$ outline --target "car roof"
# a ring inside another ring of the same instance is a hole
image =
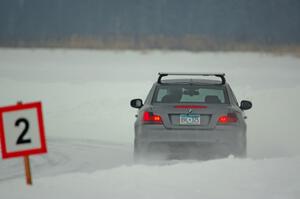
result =
[[[223,86],[222,82],[217,80],[201,79],[185,78],[187,79],[175,79],[163,80],[161,81],[161,85],[166,84],[192,84],[209,85],[218,85]],[[157,84],[159,84],[158,82]],[[226,82],[225,84],[227,84]]]

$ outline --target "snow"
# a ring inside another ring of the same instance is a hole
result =
[[[31,166],[33,169],[33,173],[34,179],[51,176],[55,176],[66,173],[83,172],[93,172],[101,169],[101,170],[113,168],[122,165],[132,165],[132,149],[130,145],[126,144],[119,144],[108,142],[90,140],[63,138],[48,138],[47,142],[48,146],[48,153],[45,155],[38,155],[30,156]],[[24,178],[24,168],[23,161],[20,157],[16,159],[8,159],[4,161],[0,160],[0,186],[7,181],[17,178]]]
[[[15,104],[19,100],[26,102],[42,100],[49,152],[41,156],[30,156],[34,179],[34,187],[25,187],[22,159],[0,160],[0,186],[1,198],[41,198],[75,198],[184,198],[300,198],[300,177],[299,173],[300,139],[298,120],[300,91],[300,59],[296,57],[254,53],[203,53],[151,51],[147,52],[119,51],[24,49],[0,49],[0,87],[1,93],[0,106]],[[132,160],[133,123],[137,112],[129,106],[129,101],[134,98],[145,98],[159,71],[182,72],[224,72],[238,99],[250,99],[253,103],[253,108],[246,112],[248,127],[248,159],[229,158],[202,162],[161,162],[151,165],[135,165]],[[17,191],[11,191],[10,187],[16,187]]]
[[[168,52],[154,51],[146,52],[81,50],[13,49],[0,49],[0,87],[1,93],[0,106],[16,103],[19,99],[25,102],[40,100],[43,102],[47,136],[68,138],[89,139],[122,143],[132,143],[133,137],[133,126],[136,110],[129,106],[129,100],[139,97],[144,99],[156,78],[159,71],[183,72],[225,72],[228,81],[234,90],[238,100],[249,99],[253,101],[253,109],[246,112],[248,119],[249,156],[254,157],[280,157],[286,155],[300,155],[300,138],[298,122],[298,103],[300,95],[300,59],[292,56],[277,56],[269,54],[249,53],[208,53]]]
[[[145,165],[124,166],[108,170],[104,170],[91,173],[76,173],[44,178],[36,180],[34,186],[30,187],[24,186],[24,180],[22,179],[11,181],[0,186],[1,195],[8,196],[4,198],[20,198],[24,199],[41,198],[53,198],[57,199],[70,198],[74,199],[87,198],[91,199],[95,198],[137,198],[141,199],[145,198],[159,198],[166,199],[187,198],[191,199],[206,198],[212,199],[223,198],[238,199],[243,198],[248,199],[263,199],[268,198],[277,199],[297,199],[300,195],[300,180],[299,176],[300,158],[284,158],[253,160],[249,159],[237,159],[229,158],[225,159],[202,162],[185,162],[171,163],[164,165],[149,166]],[[16,186],[18,191],[14,191]]]

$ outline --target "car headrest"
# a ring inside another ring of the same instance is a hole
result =
[[[166,103],[176,103],[180,102],[181,96],[182,95],[177,95],[179,94],[175,95],[167,95],[162,98],[161,102]]]
[[[221,103],[220,99],[217,97],[219,96],[209,95],[205,97],[205,103]]]

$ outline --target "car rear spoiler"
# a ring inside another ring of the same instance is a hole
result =
[[[162,78],[168,76],[172,75],[177,76],[213,76],[221,78],[222,81],[221,82],[222,85],[226,83],[225,74],[226,73],[160,73],[162,72],[158,73],[159,77],[158,78],[157,83],[161,84],[162,82],[161,83]]]

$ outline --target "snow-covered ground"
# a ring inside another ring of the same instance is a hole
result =
[[[248,159],[242,160],[241,159],[229,159],[209,161],[201,163],[197,162],[191,162],[154,166],[137,165],[131,166],[123,166],[108,170],[103,170],[91,173],[76,173],[44,178],[36,180],[34,186],[30,188],[25,186],[23,180],[11,181],[4,184],[0,184],[0,190],[3,198],[14,198],[27,199],[40,198],[63,199],[80,199],[84,198],[93,199],[105,198],[109,199],[113,198],[128,199],[150,199],[154,198],[169,199],[183,199],[181,198],[196,199],[202,198],[209,199],[264,199],[268,198],[275,199],[298,199],[300,195],[300,181],[299,176],[300,158],[284,158],[260,160],[254,160]]]
[[[110,169],[122,165],[132,165],[132,148],[127,144],[117,144],[109,142],[101,142],[92,140],[74,139],[66,138],[68,139],[60,138],[48,138],[48,154],[44,155],[30,156],[31,166],[33,169],[33,175],[35,179],[50,176],[55,176],[66,173],[83,172],[94,172],[98,170]],[[23,159],[19,158],[17,159],[9,159],[4,161],[0,160],[0,188],[5,182],[18,178],[24,179],[24,170]]]
[[[47,198],[184,198],[300,198],[300,176],[298,171],[300,167],[300,128],[298,124],[300,89],[300,59],[295,57],[253,53],[202,53],[154,51],[150,52],[73,50],[18,49],[0,49],[0,106],[13,104],[20,100],[27,102],[41,100],[43,104],[49,152],[46,156],[31,156],[35,187],[29,188],[24,185],[22,159],[0,160],[0,191],[3,198]],[[232,158],[202,162],[171,162],[154,165],[133,165],[132,158],[133,123],[136,110],[129,107],[130,99],[138,97],[145,98],[159,71],[176,72],[225,72],[227,79],[239,100],[248,99],[253,102],[253,108],[247,112],[248,120],[248,145],[249,159],[241,160]],[[11,191],[13,186],[16,191]]]

